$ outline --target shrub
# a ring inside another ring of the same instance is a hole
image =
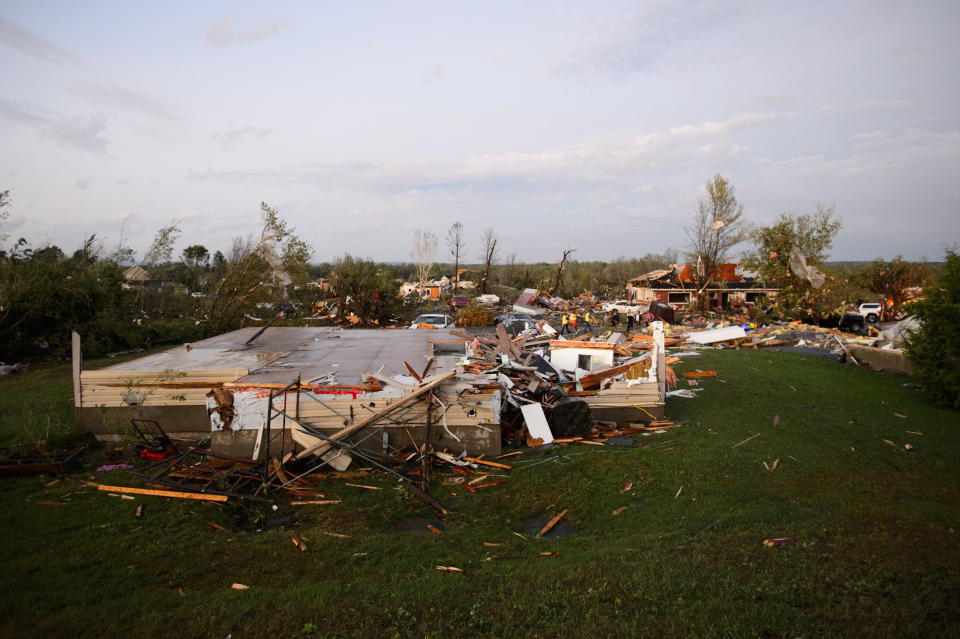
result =
[[[493,316],[490,310],[472,303],[469,305],[461,308],[458,314],[457,325],[463,327],[486,327],[492,325],[493,321]]]
[[[939,279],[925,291],[925,297],[911,306],[921,324],[920,329],[911,335],[907,342],[906,350],[914,365],[917,374],[924,382],[934,403],[960,410],[960,255],[949,249],[946,258],[946,264]]]

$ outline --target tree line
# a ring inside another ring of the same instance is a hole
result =
[[[734,248],[748,246],[739,261],[759,274],[765,285],[781,289],[779,297],[757,310],[763,316],[821,321],[859,299],[891,298],[901,305],[909,288],[927,284],[935,274],[929,266],[898,259],[874,261],[862,269],[835,271],[824,266],[841,221],[832,209],[821,206],[808,215],[785,214],[769,226],[750,225],[730,183],[719,174],[709,181],[687,229],[689,243],[684,251],[671,249],[638,257],[619,257],[610,261],[577,261],[575,247],[564,249],[554,262],[526,263],[514,253],[503,259],[496,229],[484,229],[473,247],[467,226],[457,220],[442,241],[430,230],[414,231],[409,263],[389,264],[347,254],[332,262],[312,263],[312,247],[269,205],[261,202],[259,234],[231,239],[228,249],[212,251],[202,244],[190,244],[175,254],[182,230],[174,221],[160,228],[141,260],[125,243],[124,233],[109,245],[93,234],[70,254],[56,246],[33,246],[26,237],[13,241],[1,232],[11,204],[9,192],[0,192],[0,360],[68,354],[70,330],[84,335],[85,351],[92,354],[194,340],[273,316],[280,304],[291,317],[311,315],[318,301],[334,299],[341,318],[351,313],[362,327],[407,320],[434,302],[399,298],[400,284],[448,277],[459,290],[458,270],[466,268],[472,294],[495,293],[508,302],[524,288],[537,288],[545,294],[571,298],[586,292],[602,300],[623,297],[626,282],[638,275],[684,261],[691,262],[697,286],[706,288],[717,265],[737,258]],[[818,286],[791,266],[791,255],[800,252],[807,268],[826,275]],[[133,265],[143,267],[147,281],[125,279],[124,274]],[[316,286],[319,278],[327,278],[330,288]]]

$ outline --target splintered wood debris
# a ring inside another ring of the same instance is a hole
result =
[[[569,509],[563,509],[562,511],[550,519],[538,532],[536,536],[541,537],[550,531],[567,513]]]

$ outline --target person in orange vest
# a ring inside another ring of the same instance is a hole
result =
[[[561,324],[562,326],[560,331],[560,335],[565,335],[568,331],[569,327],[568,324],[569,320],[567,314],[563,313],[561,317]]]
[[[577,328],[578,319],[576,313],[571,312],[569,316],[569,321],[573,333],[576,334],[578,333],[578,326]]]

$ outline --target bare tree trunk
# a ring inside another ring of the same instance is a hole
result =
[[[479,283],[479,290],[480,294],[486,294],[488,290],[490,276],[492,265],[496,260],[496,256],[498,239],[493,229],[488,227],[482,238],[483,266]]]
[[[458,293],[459,283],[459,269],[461,257],[465,249],[465,242],[463,236],[463,224],[458,221],[453,224],[448,232],[447,241],[451,257],[453,257],[455,266],[453,278],[454,278],[454,294]]]
[[[422,286],[426,282],[433,265],[436,251],[437,239],[435,235],[430,231],[415,230],[414,235],[414,240],[411,255],[416,265],[416,269],[418,284]]]
[[[569,255],[573,253],[577,249],[565,249],[563,252],[562,258],[557,267],[556,277],[553,285],[548,292],[551,295],[556,295],[561,286],[564,271]]]

